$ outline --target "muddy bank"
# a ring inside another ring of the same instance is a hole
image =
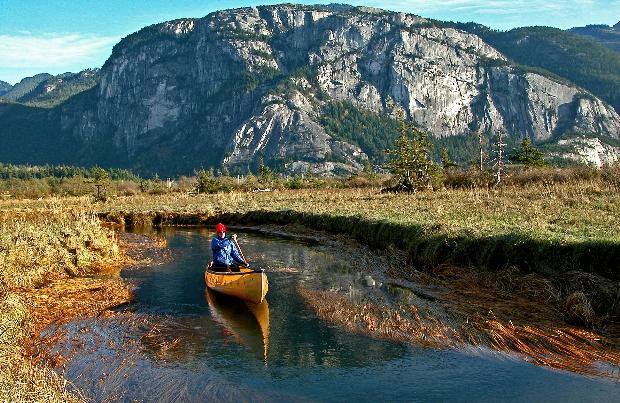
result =
[[[129,227],[140,226],[189,226],[212,225],[220,221],[240,225],[295,225],[332,234],[342,234],[378,249],[398,248],[406,253],[408,265],[394,274],[406,278],[411,274],[410,267],[436,276],[438,267],[463,267],[473,269],[464,272],[483,277],[488,286],[520,294],[527,293],[534,283],[534,293],[543,292],[544,301],[559,307],[568,323],[591,327],[604,325],[609,326],[618,324],[620,316],[620,274],[617,264],[620,259],[620,245],[597,242],[589,243],[559,244],[527,238],[520,234],[481,238],[469,237],[450,237],[438,231],[386,222],[370,221],[358,216],[344,217],[303,213],[288,210],[275,212],[255,211],[241,214],[223,213],[213,215],[167,212],[130,213],[110,212],[98,214],[102,219]],[[543,290],[536,288],[542,284]]]

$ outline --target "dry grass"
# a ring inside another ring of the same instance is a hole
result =
[[[371,335],[378,338],[402,342],[409,342],[431,347],[440,348],[455,347],[463,341],[454,328],[440,322],[429,311],[423,311],[412,305],[393,307],[367,302],[361,304],[355,303],[345,296],[326,291],[318,291],[301,289],[300,293],[307,304],[313,308],[320,319],[340,325],[351,331]]]
[[[614,228],[620,217],[620,194],[610,182],[597,177],[585,177],[577,181],[541,181],[495,188],[476,188],[413,194],[380,194],[378,188],[281,190],[260,193],[246,192],[191,196],[176,194],[172,195],[119,197],[104,203],[93,204],[89,208],[121,217],[132,216],[149,224],[151,217],[178,214],[204,219],[223,214],[244,214],[250,212],[296,212],[324,217],[362,219],[368,222],[395,224],[416,229],[416,233],[426,237],[439,236],[455,239],[492,239],[496,237],[513,237],[517,245],[521,240],[534,240],[550,245],[580,245],[595,242],[617,247],[620,243],[620,233]],[[446,323],[417,307],[401,307],[395,314],[387,308],[370,304],[362,309],[337,297],[324,296],[325,307],[315,307],[320,316],[360,331],[371,331],[378,336],[437,346],[456,345],[463,342],[490,343],[494,348],[523,354],[544,365],[569,368],[563,354],[576,362],[578,368],[587,368],[602,356],[607,362],[617,363],[617,356],[608,354],[602,338],[575,336],[576,330],[551,326],[542,319],[556,314],[535,301],[563,302],[566,296],[580,291],[591,300],[589,289],[558,289],[546,276],[532,275],[525,280],[506,270],[485,278],[473,278],[480,287],[472,289],[469,277],[451,281],[457,291],[448,296],[467,324],[467,318],[478,318],[480,326]],[[44,200],[0,201],[0,265],[5,298],[13,298],[15,289],[42,286],[51,281],[87,273],[95,267],[94,262],[113,261],[118,252],[117,242],[83,206],[93,202],[88,197]],[[526,326],[510,325],[511,312],[522,312],[531,316],[522,318]],[[496,288],[515,292],[507,298],[500,293],[490,293],[483,286],[493,284]],[[27,323],[28,319],[16,315],[2,318],[2,323]],[[577,348],[573,355],[569,354],[571,345]],[[489,306],[495,315],[488,316]],[[515,295],[521,296],[515,306]]]
[[[345,327],[351,331],[377,338],[438,348],[464,348],[468,345],[487,346],[497,351],[515,354],[538,365],[560,369],[582,374],[620,379],[620,350],[611,341],[595,333],[581,329],[555,325],[551,323],[535,325],[515,325],[512,320],[499,320],[492,312],[484,316],[478,315],[470,316],[465,319],[461,316],[450,319],[439,315],[428,307],[422,308],[412,304],[395,306],[381,305],[367,301],[361,304],[352,301],[346,296],[326,291],[301,290],[301,294],[320,319]],[[512,304],[513,319],[519,316],[518,311],[521,307]],[[455,301],[444,301],[444,304],[454,307]]]
[[[400,194],[380,194],[378,188],[356,189],[323,189],[281,190],[270,192],[237,192],[195,196],[181,195],[145,195],[116,198],[105,203],[93,204],[97,211],[150,214],[161,212],[195,214],[207,217],[220,213],[245,213],[251,211],[292,211],[333,216],[360,217],[370,220],[421,226],[428,233],[442,233],[480,237],[507,234],[525,234],[529,237],[561,243],[597,240],[601,241],[620,242],[620,235],[612,226],[620,216],[620,192],[599,180],[586,180],[573,183],[537,183],[527,186],[508,186],[495,189],[466,189],[420,193],[412,195]],[[50,201],[26,201],[0,200],[0,211],[44,211],[50,208]],[[65,198],[54,202],[63,207],[79,207],[91,201],[84,198]]]
[[[363,189],[322,189],[290,191],[286,190],[260,193],[244,192],[194,196],[176,195],[121,197],[95,207],[100,211],[151,214],[162,212],[193,214],[208,216],[221,213],[246,213],[250,211],[280,211],[284,210],[332,216],[361,217],[369,220],[420,226],[428,233],[443,233],[454,236],[462,235],[474,237],[495,236],[506,234],[525,234],[532,238],[562,243],[589,240],[620,242],[620,234],[611,227],[613,222],[620,217],[620,195],[616,190],[596,181],[586,181],[573,184],[537,184],[525,187],[516,186],[493,189],[479,189],[430,192],[411,195],[401,194],[381,194],[377,188]],[[67,204],[80,203],[80,199],[66,199]]]
[[[120,262],[119,245],[113,232],[102,227],[93,212],[76,205],[68,207],[55,199],[32,207],[27,203],[19,204],[0,210],[0,332],[0,401],[77,401],[78,397],[67,392],[67,383],[52,371],[32,362],[29,357],[29,348],[35,345],[40,331],[47,325],[54,322],[61,323],[75,317],[91,315],[129,300],[129,292],[119,280],[112,277],[105,279],[96,279],[81,277],[108,271]]]

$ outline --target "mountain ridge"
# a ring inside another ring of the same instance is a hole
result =
[[[569,31],[579,35],[586,36],[607,47],[617,52],[620,52],[620,21],[613,26],[610,26],[602,24],[592,25],[588,25],[584,27],[577,27],[569,29]]]
[[[189,173],[200,167],[212,167],[231,172],[248,172],[261,161],[289,173],[348,174],[379,162],[376,147],[359,136],[338,136],[333,118],[328,132],[321,116],[333,110],[334,103],[344,102],[359,110],[394,119],[401,109],[408,118],[440,140],[459,143],[481,131],[489,136],[504,129],[514,143],[527,134],[537,142],[556,141],[565,133],[582,132],[617,138],[620,133],[620,118],[614,110],[585,90],[556,79],[520,69],[477,35],[450,27],[441,27],[430,20],[415,15],[370,9],[277,5],[218,11],[202,18],[180,19],[146,27],[119,42],[100,71],[98,84],[45,113],[35,113],[40,124],[48,129],[47,142],[55,138],[60,145],[54,159],[71,158],[81,164],[111,164],[143,172]],[[11,127],[18,133],[30,112],[15,105],[0,107],[0,122],[12,114],[22,116],[24,121],[11,121]],[[0,140],[12,144],[9,131]],[[363,116],[352,112],[345,116]]]

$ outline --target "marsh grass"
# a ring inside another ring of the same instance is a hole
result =
[[[476,283],[525,296],[538,295],[554,306],[582,306],[573,313],[588,313],[581,292],[597,316],[614,318],[619,307],[617,286],[620,276],[616,266],[620,258],[620,235],[616,227],[620,217],[620,200],[617,171],[610,170],[597,174],[584,173],[533,180],[526,179],[501,187],[476,187],[410,194],[382,194],[379,187],[345,188],[278,189],[267,192],[236,191],[206,195],[172,194],[153,195],[145,194],[113,198],[105,202],[93,202],[91,198],[77,198],[0,201],[0,243],[1,283],[0,292],[12,307],[12,317],[3,312],[0,324],[26,335],[29,321],[27,304],[19,298],[18,289],[42,287],[58,279],[94,273],[99,262],[112,262],[118,253],[117,241],[98,222],[92,211],[121,225],[209,225],[220,220],[230,224],[301,224],[309,228],[343,234],[363,242],[372,248],[405,250],[412,266],[433,276],[437,267],[458,266],[470,271]],[[537,343],[535,335],[541,332],[552,337],[556,329],[539,326],[534,333],[525,328],[508,326],[503,318],[496,326],[481,320],[485,327],[463,334],[458,327],[433,322],[432,317],[422,318],[423,325],[403,322],[403,316],[412,317],[412,311],[390,317],[392,325],[386,327],[385,335],[399,334],[401,327],[411,330],[405,337],[437,343],[458,343],[464,338],[494,340],[498,349],[507,348],[513,352],[521,339]],[[361,326],[380,329],[382,316],[391,314],[369,305]],[[473,309],[478,316],[485,304],[473,306],[467,297],[480,298],[489,290],[481,288],[478,294],[461,293],[463,310]],[[510,304],[502,304],[502,295],[487,300],[500,310],[510,311]],[[345,314],[324,312],[333,319],[355,317],[354,310]],[[19,349],[20,337],[16,337],[11,345]],[[534,352],[529,355],[535,360],[541,354]],[[477,273],[491,273],[480,278]],[[586,360],[596,361],[595,354]],[[529,176],[544,175],[528,172]]]
[[[307,305],[311,307],[320,319],[342,326],[351,331],[376,338],[437,348],[457,348],[464,349],[470,346],[487,346],[497,351],[513,354],[536,364],[587,375],[609,377],[615,379],[620,379],[620,353],[610,341],[596,333],[582,329],[571,327],[559,327],[551,323],[516,325],[512,323],[519,315],[516,310],[512,320],[499,319],[493,314],[468,316],[467,320],[452,318],[443,318],[428,307],[424,308],[411,304],[402,304],[395,306],[383,305],[369,301],[361,303],[353,301],[347,296],[331,292],[302,289],[300,292]],[[511,308],[523,308],[513,303]],[[608,365],[607,369],[600,364]],[[447,303],[454,302],[446,299]]]
[[[114,265],[120,257],[117,239],[111,231],[103,228],[93,212],[75,205],[68,207],[56,199],[31,206],[21,203],[4,205],[0,212],[0,318],[0,401],[73,401],[79,398],[67,392],[65,381],[53,372],[30,361],[28,348],[34,344],[38,334],[43,327],[52,322],[61,322],[72,317],[90,314],[128,299],[128,291],[116,280],[88,280],[80,281],[79,277],[95,275],[103,269]],[[97,285],[89,287],[88,282],[101,281]]]

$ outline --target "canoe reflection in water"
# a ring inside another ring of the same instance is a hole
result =
[[[251,350],[261,354],[266,363],[269,347],[269,308],[267,300],[263,300],[260,304],[244,301],[236,298],[212,291],[207,288],[205,291],[207,301],[213,320],[221,325],[231,333],[241,344],[246,346]]]

